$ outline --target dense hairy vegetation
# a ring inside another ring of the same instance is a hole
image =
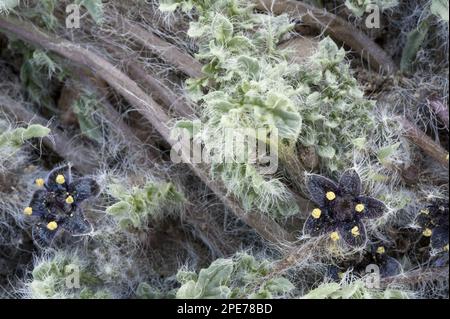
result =
[[[106,1],[90,0],[0,1],[0,288],[1,298],[336,298],[448,298],[448,0],[412,1],[175,0]],[[261,157],[252,158],[250,143],[238,144],[250,137],[275,155],[269,163]],[[186,161],[192,155],[180,152],[180,145],[204,151],[199,161]],[[366,23],[367,19],[379,19],[376,27]],[[236,158],[228,155],[235,146]],[[184,160],[174,162],[175,153]]]

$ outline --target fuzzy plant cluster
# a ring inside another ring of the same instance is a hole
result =
[[[19,4],[19,0],[1,0],[0,3],[0,14],[6,14],[11,10],[18,6]]]
[[[356,281],[337,283],[325,283],[314,289],[302,297],[304,299],[408,299],[413,297],[413,294],[399,289],[391,288],[379,289],[367,288],[366,283],[362,280],[354,280]]]
[[[135,228],[138,229],[144,229],[148,226],[148,222],[152,220],[156,220],[164,218],[169,212],[174,211],[184,202],[184,195],[177,190],[174,184],[170,183],[158,183],[149,181],[142,187],[133,187],[129,188],[117,183],[110,183],[108,189],[108,193],[118,201],[106,209],[107,213],[112,216],[123,229]]]
[[[265,260],[259,261],[252,256],[245,253],[238,253],[234,258],[222,259],[218,259],[211,263],[208,268],[201,269],[198,273],[180,269],[177,275],[177,280],[181,283],[181,287],[176,291],[176,298],[185,299],[207,299],[211,298],[216,299],[226,299],[231,298],[236,299],[255,298],[262,299],[266,298],[270,299],[285,296],[295,289],[293,284],[287,279],[281,276],[268,276],[272,269],[271,265]]]
[[[345,60],[346,52],[329,38],[324,39],[318,44],[317,52],[300,65],[289,60],[289,50],[278,49],[278,44],[294,27],[287,15],[273,16],[253,12],[247,2],[235,0],[217,1],[161,1],[160,10],[172,11],[178,8],[184,11],[195,9],[199,16],[197,21],[191,22],[188,34],[198,42],[199,50],[196,56],[203,64],[203,77],[186,81],[192,99],[200,103],[202,116],[202,129],[196,137],[202,140],[209,153],[222,155],[225,149],[221,141],[226,129],[257,128],[264,127],[278,132],[278,152],[293,150],[297,141],[306,147],[312,147],[320,159],[323,168],[332,174],[353,164],[353,150],[358,149],[367,149],[371,132],[377,125],[373,111],[375,102],[367,99],[350,70],[349,63]],[[266,176],[259,175],[256,165],[237,162],[213,165],[213,172],[221,177],[230,191],[239,196],[245,208],[255,208],[264,213],[269,213],[276,217],[296,214],[297,208],[284,185],[274,175]],[[269,145],[268,137],[258,137]]]
[[[198,21],[191,22],[188,35],[197,40],[199,47],[197,58],[204,63],[203,71],[204,77],[188,80],[188,89],[193,100],[201,102],[202,108],[202,129],[196,137],[203,141],[208,152],[221,159],[226,157],[222,141],[226,131],[232,129],[236,134],[240,134],[238,130],[266,128],[268,133],[257,137],[260,142],[270,145],[269,132],[276,130],[281,140],[295,141],[300,133],[302,121],[295,89],[289,82],[289,67],[285,59],[278,51],[276,47],[281,37],[293,28],[286,15],[275,17],[253,13],[247,1],[161,1],[160,10],[171,11],[179,7],[185,11],[196,10],[199,14]],[[213,173],[222,178],[229,190],[241,199],[246,210],[256,208],[260,211],[277,216],[295,214],[296,208],[290,195],[279,180],[261,175],[255,164],[243,162],[227,162],[219,161],[213,165]]]
[[[29,280],[25,282],[22,291],[23,296],[32,299],[96,299],[111,298],[111,293],[103,288],[101,279],[94,275],[92,270],[85,260],[79,257],[75,254],[69,255],[64,252],[57,252],[52,255],[45,255],[35,260],[33,269]]]

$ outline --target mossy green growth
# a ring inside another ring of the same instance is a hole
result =
[[[314,289],[302,297],[302,299],[408,299],[412,297],[410,293],[402,290],[390,288],[384,289],[367,288],[365,284],[362,280],[356,280],[350,283],[325,283]]]
[[[177,292],[176,297],[182,299],[234,298],[272,298],[284,296],[295,288],[290,281],[281,276],[276,276],[269,279],[264,278],[271,272],[271,266],[266,260],[258,261],[253,256],[243,253],[239,253],[234,258],[224,259],[217,259],[207,268],[202,269],[197,273],[184,270],[179,270],[177,277],[178,281],[182,284]]]
[[[67,255],[63,252],[57,252],[54,256],[48,257],[37,261],[31,274],[31,281],[26,284],[26,293],[27,297],[35,299],[73,299],[98,298],[102,296],[105,298],[110,295],[107,291],[96,288],[102,284],[101,280],[94,275],[86,264],[75,255]]]
[[[185,199],[183,194],[176,190],[175,186],[171,183],[159,183],[149,182],[141,188],[135,187],[128,189],[122,185],[115,183],[109,185],[108,190],[111,195],[120,200],[106,209],[106,212],[114,217],[123,229],[128,229],[132,227],[139,229],[146,227],[149,220],[160,219],[174,211],[183,203]]]

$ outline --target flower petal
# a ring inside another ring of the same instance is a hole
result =
[[[37,190],[33,195],[29,205],[32,209],[32,216],[42,217],[48,213],[48,210],[46,204],[48,192],[46,190],[42,189],[41,190]]]
[[[69,193],[73,196],[74,202],[76,205],[83,201],[91,197],[98,195],[100,191],[100,187],[96,181],[90,178],[80,178],[71,183],[68,188]]]
[[[380,266],[380,275],[383,277],[389,277],[397,275],[400,273],[402,268],[400,263],[395,259],[389,256],[386,256],[384,261]]]
[[[72,180],[71,170],[71,166],[69,165],[63,165],[65,166],[58,167],[49,172],[45,180],[45,186],[48,190],[53,192],[60,191],[65,191]],[[57,179],[61,176],[65,177],[64,178],[64,182],[62,184],[61,181],[63,180],[59,180]]]
[[[83,214],[79,211],[70,216],[65,219],[63,225],[62,223],[62,228],[66,230],[72,234],[73,235],[81,235],[90,233],[92,230],[92,225],[85,219]]]
[[[338,230],[341,237],[347,244],[353,247],[359,247],[364,246],[367,240],[365,227],[363,223],[359,222],[354,222],[352,223],[346,223],[339,226]],[[355,232],[355,227],[357,227],[357,232]]]
[[[387,208],[384,203],[374,198],[367,196],[361,196],[357,197],[358,204],[359,203],[360,203],[364,205],[364,209],[360,214],[361,218],[366,218],[370,219],[377,218],[381,217],[387,209]]]
[[[355,196],[355,197],[360,195],[362,186],[361,185],[361,180],[359,174],[353,169],[347,169],[342,175],[339,181],[339,190],[340,190],[342,194]]]
[[[440,249],[444,247],[448,244],[449,244],[449,227],[448,223],[445,225],[440,225],[436,227],[432,230],[431,243],[431,247],[434,249]]]
[[[324,207],[327,202],[326,193],[330,191],[336,193],[338,192],[338,187],[336,183],[329,179],[319,175],[312,174],[307,177],[307,187],[312,201],[313,201],[318,205]]]
[[[314,218],[313,216],[309,216],[306,221],[303,228],[303,233],[311,236],[314,237],[318,236],[323,235],[332,231],[336,228],[335,227],[332,221],[329,217],[327,213],[323,212],[321,216],[318,218]]]

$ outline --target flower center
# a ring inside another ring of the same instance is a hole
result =
[[[334,204],[332,209],[334,217],[334,218],[339,221],[350,221],[354,219],[354,205],[352,197],[346,196],[340,197],[342,196],[337,196],[334,202]]]

